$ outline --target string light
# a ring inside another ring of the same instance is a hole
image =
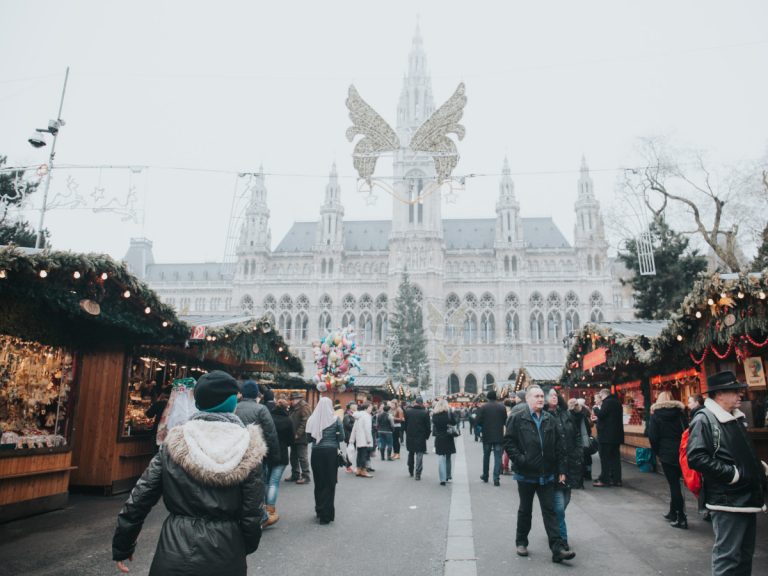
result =
[[[744,294],[742,291],[739,291],[737,295],[737,296],[739,299],[743,299],[745,295]]]
[[[39,277],[43,279],[44,279],[48,276],[48,272],[45,270],[40,270],[39,273]]]
[[[100,277],[101,277],[102,280],[107,280],[108,278],[108,274],[107,272],[103,272]]]
[[[679,334],[676,337],[676,338],[678,342],[682,342],[683,340],[683,336]]]
[[[144,310],[145,314],[149,314],[151,313],[151,309],[148,305]]]
[[[5,279],[7,278],[7,274],[6,270],[4,270],[0,269],[0,279]]]
[[[707,302],[709,306],[713,306],[715,303],[713,299],[711,298],[709,298]]]
[[[123,294],[123,297],[127,299],[128,298],[130,298],[131,294],[132,293],[128,290],[125,290]]]
[[[695,317],[699,319],[703,316],[702,315],[701,311],[696,311],[695,316],[697,316]]]
[[[761,300],[763,300],[767,297],[766,296],[765,292],[761,290],[758,295]]]
[[[165,328],[169,326],[169,325],[168,321],[163,321],[162,324],[163,327]]]
[[[73,278],[76,279],[80,279],[81,277],[81,273],[78,271],[74,271],[73,274]]]

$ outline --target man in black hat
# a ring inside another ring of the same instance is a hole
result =
[[[718,576],[728,574],[751,574],[756,535],[756,513],[765,510],[764,495],[768,466],[757,458],[747,433],[744,415],[739,409],[746,384],[739,382],[732,371],[723,371],[709,377],[707,381],[708,393],[704,408],[698,412],[691,423],[687,448],[687,458],[690,467],[703,475],[703,495],[706,508],[711,511],[713,529],[715,538],[712,554],[712,574]]]

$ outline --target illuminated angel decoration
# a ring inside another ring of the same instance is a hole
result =
[[[465,128],[460,123],[466,103],[465,86],[462,82],[450,98],[425,121],[413,135],[408,146],[412,151],[425,153],[433,157],[438,183],[442,183],[450,178],[459,158],[456,144],[447,134],[455,134],[459,141],[464,138]],[[362,99],[354,86],[350,86],[346,103],[353,124],[346,132],[347,138],[351,143],[358,134],[364,137],[357,142],[353,153],[354,165],[360,178],[364,180],[370,185],[378,157],[385,153],[399,150],[401,146],[398,136],[388,123],[368,104]]]

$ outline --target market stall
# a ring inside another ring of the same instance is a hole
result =
[[[524,389],[531,385],[537,385],[543,388],[556,387],[560,388],[560,379],[562,372],[562,366],[544,365],[528,365],[520,367],[515,383],[514,391]]]
[[[706,377],[722,370],[730,370],[749,386],[742,407],[749,423],[749,433],[761,458],[768,461],[768,430],[765,426],[766,382],[765,370],[768,360],[768,270],[761,273],[739,274],[715,274],[697,282],[668,326],[659,337],[655,345],[659,350],[673,350],[676,358],[683,358],[701,372],[701,392],[706,392]]]
[[[571,398],[584,398],[588,406],[594,405],[594,396],[599,388],[610,388],[622,403],[624,411],[625,444],[622,448],[622,456],[634,462],[636,448],[646,448],[650,446],[645,434],[645,427],[651,405],[660,391],[664,389],[672,391],[675,398],[681,399],[683,390],[678,383],[684,378],[688,390],[696,388],[689,385],[692,379],[698,380],[698,373],[690,368],[690,362],[683,358],[664,351],[657,346],[658,337],[667,326],[667,321],[638,320],[625,322],[588,323],[574,336],[561,377],[566,395]]]
[[[2,248],[0,252],[0,441],[0,522],[66,505],[69,484],[88,470],[82,455],[109,458],[105,445],[117,446],[117,428],[120,393],[125,374],[125,346],[140,342],[164,342],[179,339],[188,329],[178,324],[172,310],[158,301],[154,293],[108,256]],[[125,453],[143,450],[142,446],[127,442],[123,447]],[[114,475],[123,473],[118,465],[109,470]]]

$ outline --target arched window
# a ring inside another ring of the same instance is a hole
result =
[[[515,274],[517,271],[518,264],[517,262],[517,258],[516,256],[512,256],[511,263],[511,269],[513,274]]]
[[[565,333],[569,334],[576,331],[580,329],[580,322],[578,312],[575,310],[571,309],[566,312],[565,323]]]
[[[248,315],[252,315],[254,312],[254,303],[253,298],[249,295],[244,295],[240,301],[240,306],[243,312]]]
[[[373,301],[370,295],[364,294],[358,299],[358,305],[361,310],[369,310],[373,308]]]
[[[264,298],[263,305],[265,311],[275,311],[277,306],[275,298],[271,295],[268,295]]]
[[[373,343],[373,323],[372,318],[370,313],[366,311],[361,314],[359,321],[359,326],[361,333],[361,343],[364,345]]]
[[[330,310],[332,306],[332,300],[330,296],[326,294],[320,297],[319,304],[320,309],[326,310]]]
[[[579,304],[579,299],[577,294],[573,291],[568,291],[565,296],[564,303],[566,308],[577,308]]]
[[[386,312],[378,312],[376,320],[376,342],[382,345],[386,341],[388,334],[388,321]]]
[[[292,319],[290,313],[287,311],[283,311],[279,317],[278,329],[282,333],[285,340],[290,342],[291,338]]]
[[[460,392],[460,384],[458,376],[454,373],[451,373],[448,379],[448,394],[456,394]]]
[[[329,311],[323,311],[319,318],[319,334],[321,337],[330,332],[331,328],[331,317]]]
[[[281,297],[279,304],[279,310],[293,310],[293,302],[290,296],[286,294]]]
[[[475,344],[477,340],[477,330],[478,332],[477,316],[472,310],[466,313],[463,332],[464,344]]]
[[[592,272],[593,268],[592,256],[590,255],[588,255],[587,262],[587,268],[590,273]]]
[[[388,303],[388,299],[386,294],[380,294],[376,299],[375,304],[376,310],[386,310],[387,308]]]
[[[331,275],[332,277],[334,270],[334,263],[333,259],[329,259],[328,264],[328,275]]]
[[[489,309],[483,312],[481,319],[480,334],[482,343],[487,344],[494,343],[495,339],[495,326],[494,315]]]
[[[351,294],[346,294],[342,300],[342,307],[346,310],[350,310],[354,308],[356,304],[356,298]]]
[[[493,387],[495,380],[494,376],[490,373],[486,373],[483,379],[483,390],[487,390]]]
[[[536,310],[531,313],[530,322],[531,343],[539,343],[543,340],[544,334],[544,319],[543,315],[540,311]]]
[[[465,393],[473,394],[477,394],[477,381],[475,375],[470,373],[465,378],[464,389]]]
[[[590,306],[593,308],[601,308],[604,304],[604,299],[602,295],[599,291],[594,291],[590,296]]]
[[[355,317],[352,311],[348,311],[343,314],[342,320],[342,328],[349,326],[354,327],[355,323]]]
[[[294,330],[296,337],[297,341],[301,343],[306,343],[308,339],[308,317],[305,311],[300,311],[297,315],[295,321],[295,325]]]
[[[507,274],[510,270],[510,261],[509,256],[505,256],[504,259],[504,270]]]
[[[602,311],[599,309],[593,309],[590,316],[590,322],[595,323],[600,323],[604,322],[604,317]]]
[[[321,275],[324,276],[326,275],[327,271],[327,265],[326,260],[324,257],[321,262]]]
[[[559,311],[552,310],[548,313],[547,322],[547,330],[548,340],[552,342],[557,342],[561,339],[562,333],[561,331],[562,319]]]
[[[505,337],[507,341],[515,341],[519,340],[520,336],[519,316],[515,311],[511,311],[506,313],[505,322]]]
[[[297,297],[295,304],[296,309],[301,310],[308,310],[310,305],[309,300],[307,296],[302,294]]]

